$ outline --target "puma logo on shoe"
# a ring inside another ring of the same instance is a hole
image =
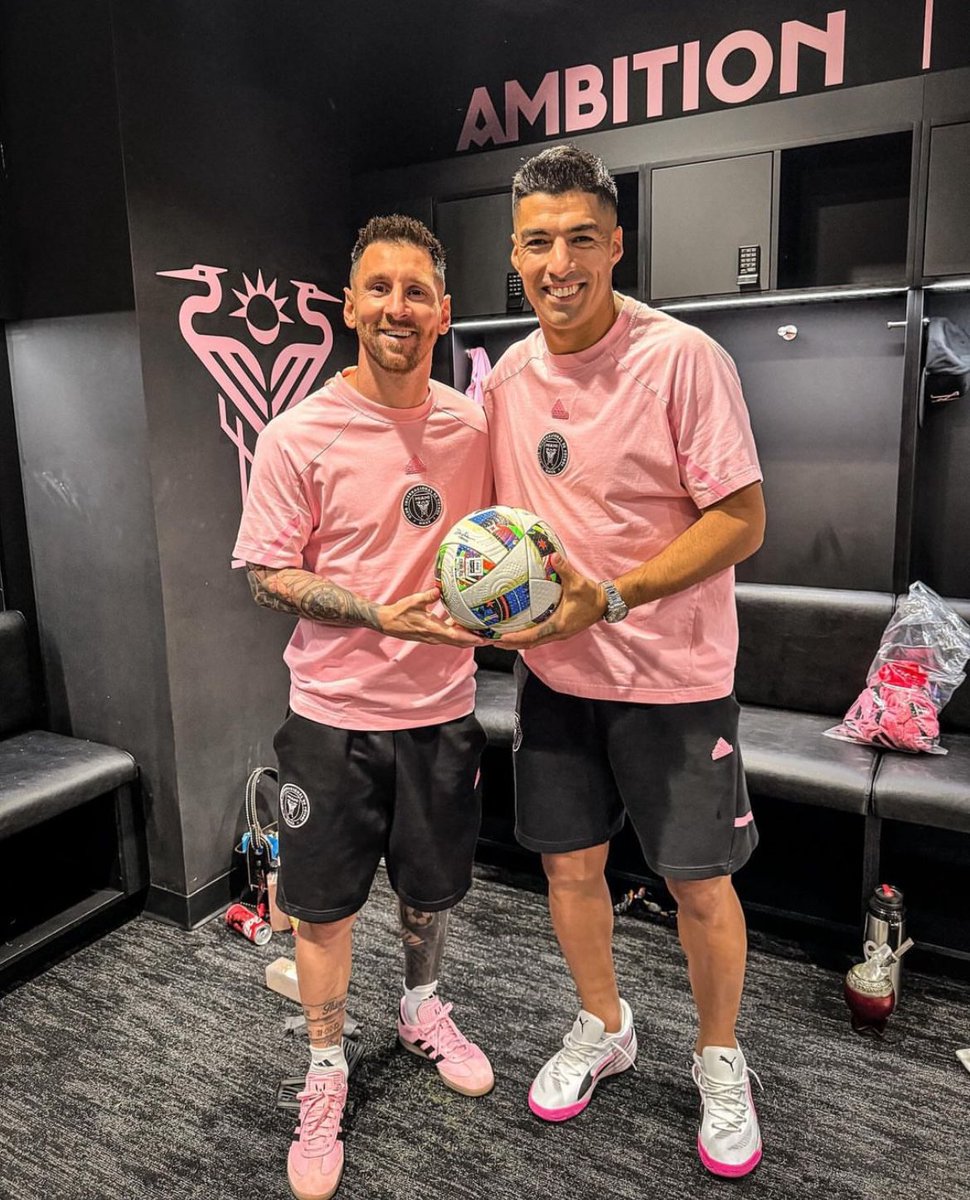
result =
[[[711,753],[711,759],[716,761],[729,755],[734,752],[734,747],[722,737],[719,737]]]
[[[732,1072],[735,1070],[735,1066],[737,1059],[737,1055],[734,1059],[730,1059],[725,1055],[720,1055],[718,1060],[725,1062],[730,1068]]]
[[[428,469],[422,461],[419,456],[416,455],[410,459],[405,468],[405,473],[411,475],[424,472]]]

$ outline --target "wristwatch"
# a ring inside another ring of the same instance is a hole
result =
[[[608,623],[616,623],[626,618],[629,613],[629,609],[612,580],[605,580],[600,582],[600,586],[604,589],[607,597],[607,607],[602,619]]]

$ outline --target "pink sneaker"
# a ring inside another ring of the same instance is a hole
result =
[[[443,1082],[452,1089],[469,1096],[481,1096],[491,1091],[494,1085],[494,1075],[488,1059],[481,1049],[463,1036],[450,1016],[452,1004],[443,1004],[437,996],[433,996],[419,1004],[416,1023],[411,1025],[406,1022],[403,998],[401,1003],[398,1024],[399,1040],[406,1049],[435,1063]]]
[[[324,1073],[311,1072],[307,1076],[304,1090],[297,1095],[300,1102],[299,1120],[288,1155],[288,1178],[292,1193],[299,1200],[330,1200],[336,1191],[343,1171],[344,1159],[341,1120],[347,1095],[347,1083],[343,1072],[338,1069]]]

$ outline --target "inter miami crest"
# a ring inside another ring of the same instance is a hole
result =
[[[287,783],[280,788],[279,798],[280,812],[283,819],[288,826],[294,829],[299,828],[305,824],[310,814],[310,805],[308,796],[303,789],[292,783]]]
[[[330,320],[318,306],[320,302],[342,304],[342,300],[310,282],[290,281],[296,295],[277,294],[277,278],[267,285],[260,269],[254,284],[248,274],[242,273],[243,290],[231,289],[240,306],[227,314],[222,313],[226,268],[197,264],[190,268],[159,271],[155,274],[190,282],[194,292],[181,302],[178,319],[180,333],[215,383],[221,430],[236,448],[242,505],[246,501],[257,436],[272,418],[301,402],[311,392],[329,357],[334,341]],[[249,340],[230,335],[225,317],[244,319]],[[292,327],[282,348],[274,348],[285,326]],[[283,308],[290,302],[296,306],[297,318],[287,315]],[[243,560],[233,560],[233,567],[243,567]]]
[[[427,527],[434,523],[440,516],[442,512],[442,499],[435,489],[426,485],[418,485],[409,489],[403,498],[402,505],[403,512],[407,520],[412,524],[418,527]]]
[[[549,432],[542,437],[537,448],[538,461],[541,468],[547,475],[560,475],[565,468],[569,459],[569,449],[565,438],[557,432]]]

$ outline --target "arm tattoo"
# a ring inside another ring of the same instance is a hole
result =
[[[434,982],[437,978],[443,952],[448,920],[448,911],[430,913],[415,909],[400,902],[401,933],[405,954],[405,983],[409,988]]]
[[[341,1041],[347,997],[346,993],[340,996],[331,998],[319,1004],[303,1004],[302,1006],[306,1021],[310,1045],[327,1046],[339,1045]]]
[[[250,589],[256,603],[269,609],[311,619],[325,624],[353,627],[368,627],[381,632],[377,615],[378,605],[313,573],[296,568],[275,569],[247,562]]]

